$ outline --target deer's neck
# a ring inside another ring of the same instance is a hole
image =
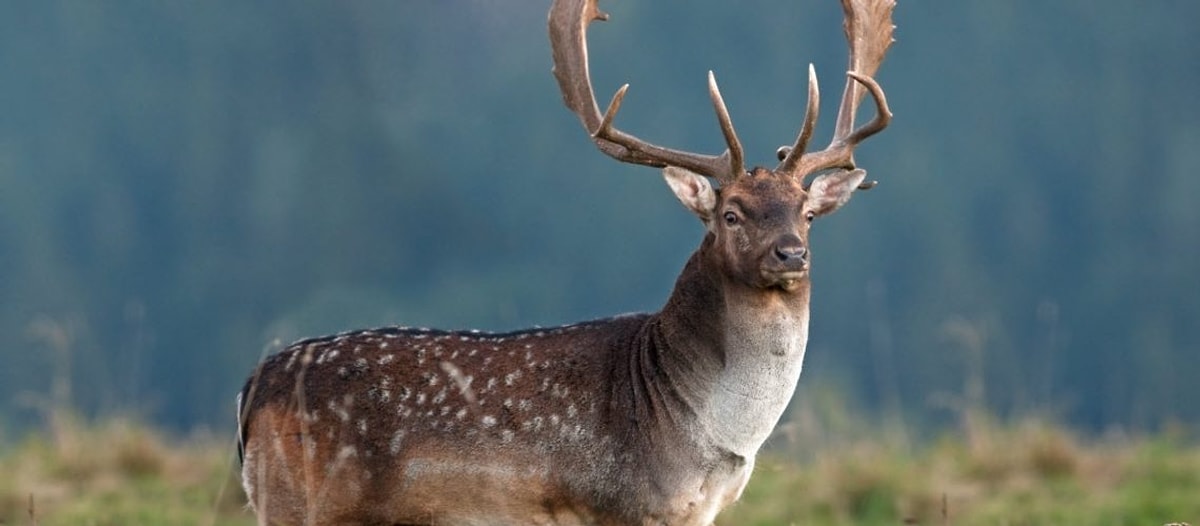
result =
[[[669,387],[647,390],[648,396],[661,398],[654,404],[672,412],[672,419],[687,421],[690,435],[704,446],[717,448],[751,459],[772,431],[790,400],[799,377],[806,345],[809,317],[809,285],[806,279],[801,288],[790,293],[758,290],[727,282],[708,256],[711,241],[707,238],[700,249],[692,256],[678,280],[674,291],[653,329],[656,335],[643,350],[657,366],[661,375],[658,380]]]

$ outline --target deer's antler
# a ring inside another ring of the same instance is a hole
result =
[[[745,172],[743,151],[720,93],[713,72],[709,72],[709,93],[728,148],[720,155],[706,155],[665,148],[645,141],[614,127],[613,122],[628,88],[628,84],[621,87],[614,96],[605,113],[601,114],[596,101],[589,74],[586,37],[587,26],[594,20],[608,20],[608,15],[599,10],[595,0],[555,0],[550,10],[548,23],[554,63],[554,73],[566,104],[578,117],[601,151],[620,161],[658,167],[672,165],[715,178],[724,183],[732,180]]]
[[[674,150],[649,143],[614,127],[613,122],[628,88],[627,84],[619,88],[603,115],[597,105],[589,74],[586,37],[587,26],[594,20],[607,20],[609,16],[599,10],[595,0],[555,0],[549,13],[549,33],[553,52],[554,72],[566,105],[576,114],[601,151],[620,161],[659,167],[673,165],[716,178],[724,184],[745,173],[743,151],[713,75],[709,71],[709,91],[727,147],[721,155],[706,155]],[[809,153],[805,152],[814,130],[819,107],[819,91],[815,70],[809,66],[809,100],[800,133],[793,146],[779,148],[778,153],[781,162],[775,171],[802,178],[819,171],[835,168],[854,168],[853,151],[860,142],[884,129],[890,122],[891,114],[883,91],[873,77],[893,40],[892,13],[896,0],[842,0],[845,17],[844,28],[850,49],[848,78],[840,106],[833,139],[825,150]],[[876,118],[860,127],[853,128],[858,104],[869,91],[876,103]],[[874,183],[865,183],[859,188],[870,188]]]
[[[830,168],[854,168],[853,151],[860,142],[884,129],[890,122],[892,115],[888,107],[885,94],[873,77],[893,41],[894,26],[891,17],[896,0],[842,0],[845,17],[844,29],[850,50],[848,77],[839,109],[833,139],[828,147],[822,151],[809,153],[805,151],[816,123],[819,92],[815,72],[811,65],[809,69],[809,100],[804,122],[794,146],[779,148],[781,163],[775,170],[802,177]],[[857,107],[868,91],[876,103],[876,117],[867,123],[853,130]],[[864,183],[860,188],[871,188],[875,183]]]

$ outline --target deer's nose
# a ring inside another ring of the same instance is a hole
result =
[[[774,254],[779,262],[791,265],[803,265],[807,259],[807,249],[801,240],[797,236],[789,235],[784,237],[777,241],[773,248]]]

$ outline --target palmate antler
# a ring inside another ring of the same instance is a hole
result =
[[[724,184],[745,173],[743,150],[713,75],[709,71],[709,93],[728,148],[721,155],[708,155],[679,151],[649,143],[614,127],[613,120],[628,89],[628,84],[620,87],[603,115],[596,101],[589,74],[586,35],[587,27],[593,20],[608,20],[608,15],[600,11],[595,0],[555,0],[548,15],[555,74],[566,105],[576,114],[601,151],[620,161],[657,167],[676,166],[717,179]],[[825,150],[804,154],[815,127],[819,95],[815,72],[809,65],[809,101],[804,122],[794,147],[781,147],[778,152],[781,162],[776,171],[800,177],[831,168],[854,168],[853,150],[861,141],[885,128],[892,118],[883,91],[872,78],[892,41],[891,15],[895,0],[842,0],[846,18],[845,30],[850,47],[850,68],[832,143]],[[860,83],[876,100],[877,115],[871,122],[851,131],[857,107],[866,92],[859,90]]]

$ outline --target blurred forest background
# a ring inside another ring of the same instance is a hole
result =
[[[171,429],[233,428],[233,396],[261,354],[299,337],[386,324],[501,330],[658,309],[703,231],[650,168],[618,164],[597,152],[556,92],[545,29],[547,0],[119,2],[23,1],[0,5],[0,335],[0,427],[14,429],[36,422],[39,403],[71,403],[89,414],[135,413]],[[897,42],[878,76],[897,116],[891,128],[862,146],[857,159],[881,185],[815,226],[813,333],[799,397],[835,392],[854,407],[920,429],[945,421],[961,403],[980,404],[999,414],[1046,413],[1084,429],[1156,429],[1168,423],[1200,423],[1195,384],[1200,375],[1200,73],[1200,2],[1096,2],[1088,0],[977,2],[902,1],[896,11]],[[802,120],[807,62],[815,63],[826,98],[816,140],[827,141],[843,81],[846,49],[837,2],[618,0],[602,3],[613,21],[592,26],[592,68],[599,99],[631,82],[618,126],[660,144],[714,154],[724,147],[704,89],[707,69],[715,70],[752,164],[774,165],[774,148],[792,141]]]

